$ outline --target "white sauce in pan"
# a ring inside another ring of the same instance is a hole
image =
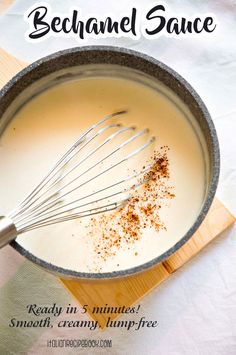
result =
[[[152,154],[153,149],[158,149],[165,144],[169,147],[170,177],[169,182],[174,188],[175,197],[168,205],[160,210],[160,215],[165,224],[167,229],[157,232],[152,229],[143,230],[141,239],[131,245],[125,245],[117,251],[115,255],[104,261],[98,260],[94,245],[97,236],[90,237],[85,233],[84,224],[76,220],[52,226],[29,232],[17,238],[19,243],[37,257],[64,268],[84,272],[110,271],[129,268],[146,262],[161,254],[178,242],[193,224],[200,211],[205,195],[206,170],[202,145],[200,143],[198,129],[191,124],[191,116],[187,109],[182,106],[180,110],[168,97],[153,89],[135,81],[110,77],[90,77],[60,84],[42,93],[31,100],[19,111],[8,125],[0,138],[0,194],[1,198],[0,209],[1,214],[5,215],[19,203],[35,186],[44,176],[51,167],[87,127],[108,114],[121,109],[128,109],[128,113],[119,120],[126,126],[134,125],[141,129],[148,127],[153,135],[157,138],[154,146],[146,151],[146,159]],[[109,182],[114,178],[110,175]]]

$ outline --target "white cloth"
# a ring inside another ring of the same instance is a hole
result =
[[[198,355],[232,355],[236,354],[236,240],[235,227],[226,232],[203,251],[197,257],[142,300],[140,314],[149,319],[158,320],[159,326],[153,330],[147,329],[138,332],[122,330],[108,330],[102,335],[113,340],[113,349],[108,353],[119,354]],[[85,44],[107,44],[126,47],[146,53],[162,61],[180,73],[198,92],[206,104],[212,116],[218,133],[221,150],[221,173],[217,196],[234,214],[236,210],[236,104],[236,21],[236,0],[185,1],[173,0],[168,2],[172,11],[189,14],[212,12],[217,16],[219,23],[217,33],[204,37],[174,39],[163,37],[153,40],[142,38],[137,41],[125,38],[115,39],[90,40]],[[49,39],[38,44],[27,43],[23,36],[28,26],[22,19],[24,11],[34,2],[27,0],[18,0],[0,19],[0,46],[17,57],[29,62],[58,50],[76,46],[77,42],[73,39]],[[49,1],[54,11],[67,12],[70,6],[78,6],[85,12],[102,14],[111,11],[115,13],[124,12],[132,2],[123,0],[98,1],[88,0]],[[84,337],[101,337],[100,333],[84,330],[79,333]],[[135,7],[146,9],[149,2],[142,0],[136,0]],[[90,353],[85,348],[84,353]]]

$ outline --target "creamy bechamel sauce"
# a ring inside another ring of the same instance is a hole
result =
[[[76,220],[52,226],[29,232],[17,238],[17,241],[34,255],[48,262],[64,268],[83,272],[110,271],[129,268],[151,260],[164,252],[178,242],[193,224],[200,211],[205,195],[207,170],[204,158],[204,145],[202,137],[189,112],[171,93],[160,85],[160,91],[133,80],[108,76],[104,77],[81,78],[56,85],[36,96],[20,109],[6,127],[0,138],[0,193],[1,199],[0,214],[5,215],[12,209],[27,195],[44,176],[52,166],[87,127],[108,114],[124,108],[129,111],[120,121],[127,126],[134,125],[141,129],[148,127],[153,135],[157,138],[154,147],[146,153],[152,155],[152,150],[167,145],[170,149],[168,153],[170,173],[169,183],[174,187],[175,198],[165,207],[161,209],[160,216],[168,229],[156,232],[152,229],[144,230],[141,239],[131,245],[124,246],[118,250],[115,255],[102,262],[96,263],[97,255],[94,247],[95,239],[85,233],[84,224]]]

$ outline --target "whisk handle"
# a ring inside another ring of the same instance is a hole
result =
[[[0,248],[1,248],[8,244],[17,237],[17,230],[13,222],[10,218],[2,216],[0,216]]]

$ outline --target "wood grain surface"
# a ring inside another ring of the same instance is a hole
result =
[[[14,2],[14,0],[0,0],[0,14],[7,10]]]
[[[0,78],[0,87],[2,87],[16,74],[26,66],[27,66],[27,63],[23,63],[25,62],[19,60],[11,55],[7,53],[2,49],[0,47],[0,69],[1,73]]]
[[[194,236],[182,247],[164,262],[142,273],[121,279],[93,281],[95,280],[77,280],[59,279],[65,287],[82,306],[85,304],[89,305],[88,313],[94,320],[98,320],[102,328],[105,328],[108,316],[112,319],[118,318],[119,314],[101,314],[92,312],[93,307],[104,307],[106,304],[115,307],[124,306],[128,307],[136,303],[155,287],[165,280],[174,272],[190,260],[223,231],[235,222],[235,218],[216,197],[215,198],[207,216]],[[22,62],[0,49],[0,86],[2,86],[14,75],[20,70],[26,66],[26,63]]]

